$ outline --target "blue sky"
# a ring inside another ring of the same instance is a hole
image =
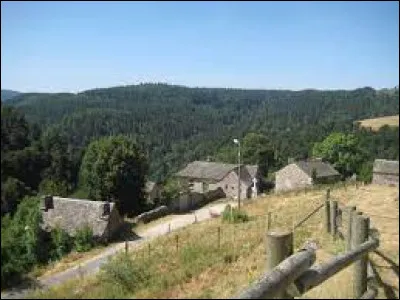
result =
[[[191,86],[278,89],[349,89],[367,86],[376,88],[393,87],[399,83],[399,2],[393,2],[68,2],[13,2],[1,1],[1,87],[26,92],[75,92],[93,88],[135,84],[142,82],[160,82]]]

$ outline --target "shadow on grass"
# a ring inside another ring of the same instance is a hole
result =
[[[133,230],[136,226],[136,224],[135,223],[125,222],[124,223],[121,227],[119,232],[115,237],[113,241],[114,242],[134,241],[142,238],[140,236],[133,231]]]
[[[391,268],[396,274],[399,278],[399,265],[390,258],[387,256],[382,252],[378,250],[375,250],[374,253],[375,253],[385,260],[386,262],[390,264]]]
[[[4,287],[4,291],[2,286],[2,293],[1,298],[12,298],[21,299],[21,297],[25,294],[27,290],[31,290],[39,288],[43,287],[42,286],[38,280],[34,278],[26,276],[21,276],[23,277],[15,278],[14,284],[12,283],[9,285]]]
[[[397,299],[395,291],[396,289],[397,288],[386,283],[382,280],[382,278],[377,270],[377,266],[371,260],[371,267],[376,275],[376,281],[378,285],[379,288],[380,286],[383,290],[387,299]]]

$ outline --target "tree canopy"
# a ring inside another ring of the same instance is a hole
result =
[[[148,168],[146,158],[134,141],[124,136],[119,135],[111,137],[105,137],[91,143],[90,144],[83,159],[81,169],[81,184],[87,188],[91,199],[105,201],[115,201],[119,209],[122,214],[139,214],[143,208],[145,199],[144,194],[145,181]]]

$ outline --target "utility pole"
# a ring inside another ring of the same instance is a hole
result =
[[[241,196],[240,189],[241,172],[240,163],[240,143],[238,139],[235,139],[233,140],[235,144],[238,144],[238,189],[237,187],[238,193],[238,208],[240,211],[240,206],[241,202],[240,200]]]

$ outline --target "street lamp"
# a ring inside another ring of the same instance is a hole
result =
[[[240,180],[241,176],[240,169],[240,144],[239,140],[235,138],[233,141],[234,143],[238,145],[238,208],[240,211]]]

